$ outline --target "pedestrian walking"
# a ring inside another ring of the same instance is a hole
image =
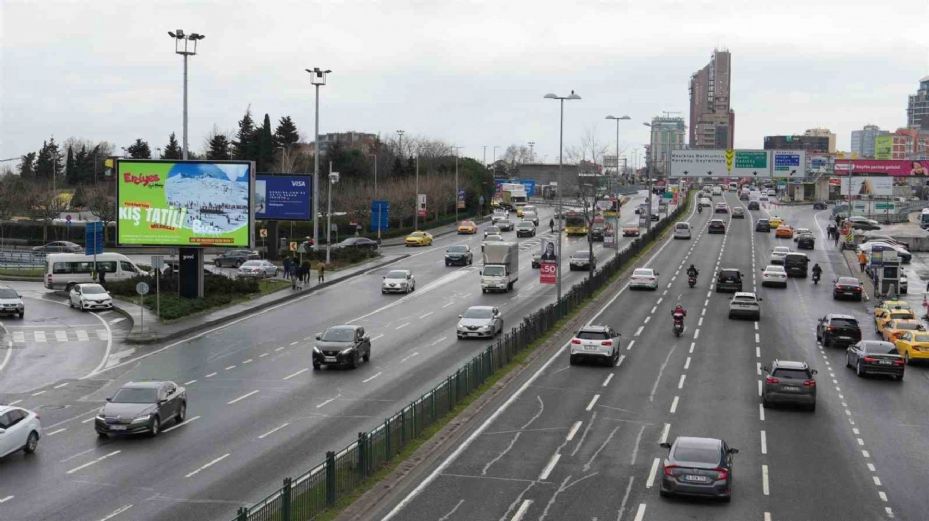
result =
[[[285,257],[283,262],[284,274],[284,278],[290,278],[293,265],[292,261],[290,257]]]
[[[838,231],[837,230],[833,232],[834,240],[834,244],[837,249],[839,247],[840,235]]]
[[[867,258],[866,254],[862,251],[861,250],[858,254],[858,260],[860,267],[861,272],[864,273],[867,262]]]
[[[324,263],[320,263],[318,267],[318,283],[323,283],[324,281],[325,265]]]
[[[99,284],[101,285],[105,285],[105,269],[101,269],[100,271],[99,269]]]
[[[301,281],[301,286],[309,286],[311,266],[309,261],[305,261],[301,267],[301,271],[300,275]]]

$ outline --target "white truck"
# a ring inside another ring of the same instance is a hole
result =
[[[508,197],[510,203],[514,209],[519,206],[523,206],[528,204],[528,198],[525,186],[520,183],[503,183],[500,189],[501,193],[505,192],[509,195],[504,197],[504,201]]]
[[[513,242],[489,242],[484,244],[483,253],[483,266],[481,270],[481,288],[483,293],[494,291],[508,292],[518,279],[518,245]]]

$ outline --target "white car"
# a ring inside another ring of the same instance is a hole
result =
[[[482,252],[484,249],[484,245],[489,242],[504,242],[504,238],[498,234],[486,235],[481,245]]]
[[[21,320],[24,316],[24,304],[20,295],[14,290],[10,288],[0,286],[0,315],[17,315]]]
[[[504,209],[495,209],[491,220],[492,224],[496,224],[500,221],[508,219],[509,212]]]
[[[393,293],[409,293],[415,290],[415,279],[411,271],[405,270],[391,270],[383,277],[382,286],[382,294]]]
[[[765,267],[762,273],[762,287],[773,286],[787,287],[788,280],[788,276],[783,265],[773,265],[773,264]]]
[[[658,276],[659,274],[650,268],[638,268],[633,271],[629,284],[629,289],[646,289],[657,290],[658,284]]]
[[[800,235],[808,234],[812,234],[812,231],[808,228],[799,228],[799,227],[794,229],[794,241],[795,243],[798,239]]]
[[[93,283],[73,284],[69,293],[69,306],[73,308],[77,308],[82,311],[102,309],[113,309],[113,304],[111,296],[101,285]]]
[[[714,186],[712,189],[712,195],[715,196],[720,196],[723,194],[722,189],[720,186]]]
[[[775,265],[783,265],[787,254],[792,252],[789,247],[778,246],[773,249],[771,255],[770,264]]]
[[[757,297],[754,293],[748,292],[736,292],[730,300],[728,318],[747,317],[756,320],[760,319],[760,302],[763,298]]]
[[[691,239],[692,232],[691,225],[687,222],[681,222],[675,223],[673,235],[674,239]]]
[[[36,452],[38,442],[42,435],[42,430],[39,416],[31,411],[17,407],[0,405],[0,458],[21,450],[28,454]]]
[[[699,200],[698,205],[700,207],[711,207],[713,206],[712,202],[709,198],[705,197],[701,197]]]
[[[502,316],[498,308],[490,306],[471,306],[461,315],[459,315],[459,321],[457,325],[457,337],[460,339],[466,338],[483,337],[491,338],[502,331],[503,327],[503,321]]]
[[[237,271],[237,277],[252,277],[261,278],[278,276],[279,268],[269,261],[265,260],[248,260],[241,265]]]
[[[619,334],[609,326],[595,325],[590,325],[581,328],[574,336],[570,342],[569,364],[574,365],[578,360],[586,358],[604,362],[614,367],[618,360],[620,347],[619,340]]]

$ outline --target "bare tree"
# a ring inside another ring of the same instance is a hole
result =
[[[114,193],[111,188],[105,185],[96,185],[91,188],[86,189],[85,196],[87,206],[92,214],[102,221],[104,228],[104,240],[106,240],[107,230],[108,224],[116,221],[117,207]]]
[[[570,162],[579,163],[582,161],[588,161],[601,166],[604,156],[610,148],[607,144],[601,141],[597,134],[595,127],[591,126],[586,128],[578,144],[574,146],[570,146],[565,149],[565,156]]]
[[[529,147],[524,145],[509,145],[503,155],[503,159],[509,166],[514,167],[520,164],[531,162],[532,159]]]
[[[59,218],[61,213],[67,209],[67,204],[65,199],[59,194],[49,188],[36,185],[32,185],[24,190],[23,199],[27,206],[27,211],[31,218],[43,224],[43,240],[48,242],[48,226],[53,223],[54,219]]]
[[[22,196],[21,192],[23,183],[20,178],[5,173],[5,175],[0,176],[0,248],[2,248],[4,237],[4,232],[3,228],[4,222],[9,220],[16,215],[17,211],[21,210]]]

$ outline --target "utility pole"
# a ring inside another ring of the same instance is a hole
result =
[[[415,207],[414,218],[414,231],[419,229],[418,225],[419,203],[419,198],[418,200],[419,192],[419,155],[417,152],[415,160],[415,195],[414,193],[415,202],[414,209]]]
[[[529,162],[532,163],[534,162],[534,147],[535,143],[534,141],[530,141],[529,143],[528,141],[529,148],[530,146]]]
[[[319,140],[319,98],[320,86],[326,85],[326,78],[327,74],[333,72],[330,70],[324,70],[317,67],[311,69],[305,69],[311,76],[311,84],[315,86],[315,115],[314,162],[313,187],[313,202],[312,206],[313,216],[313,246],[314,250],[318,248],[319,242],[319,224],[318,220],[319,210],[319,157],[321,152],[321,148]]]

